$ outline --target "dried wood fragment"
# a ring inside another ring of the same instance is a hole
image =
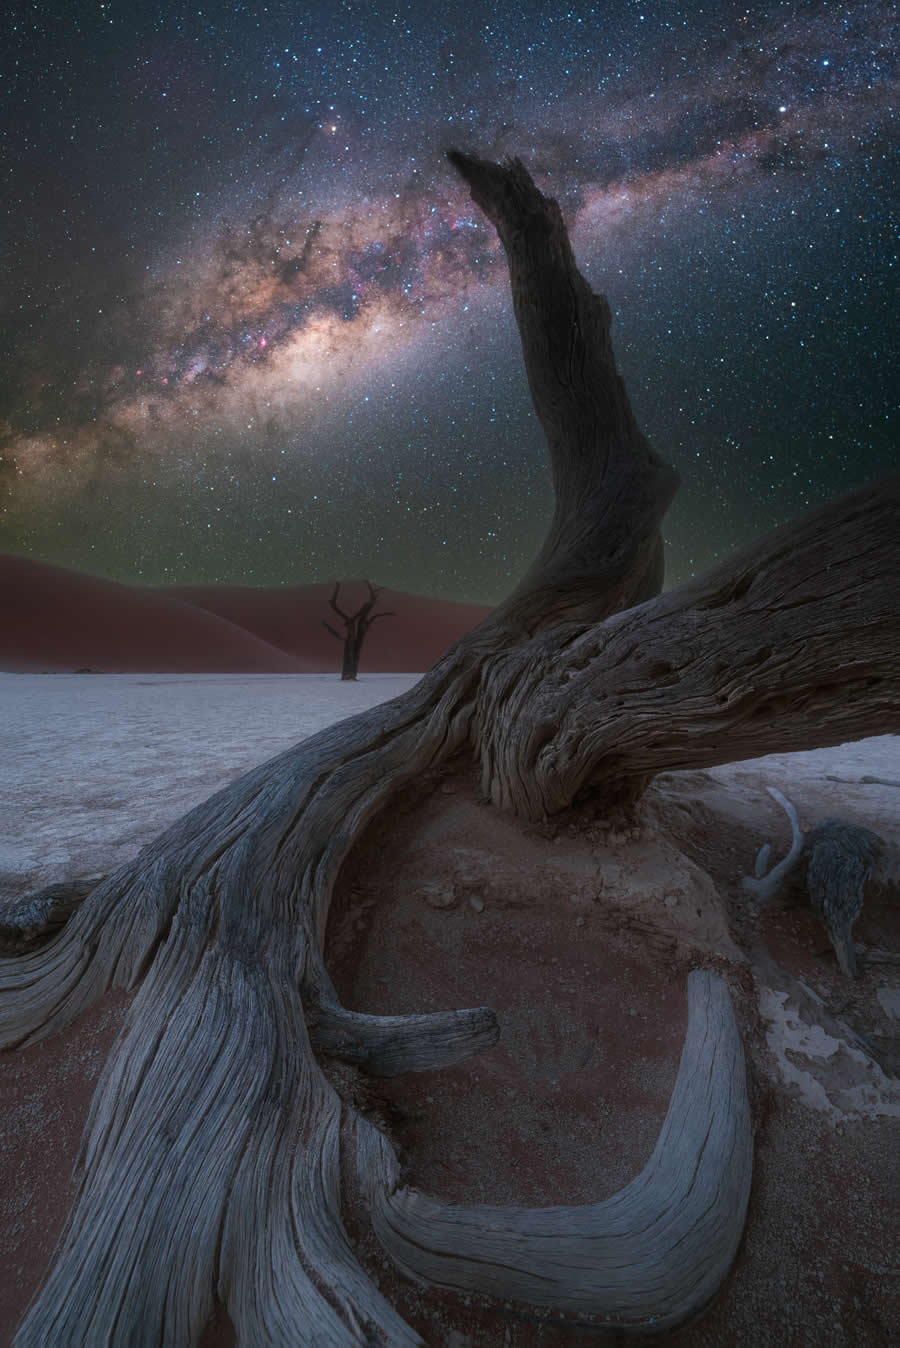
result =
[[[752,1175],[752,1136],[743,1049],[727,986],[717,973],[697,970],[688,977],[689,1021],[676,1084],[655,1150],[641,1174],[614,1196],[594,1205],[527,1209],[443,1204],[416,1191],[400,1187],[384,1161],[380,1181],[370,1187],[374,1229],[394,1262],[411,1276],[444,1286],[590,1314],[606,1326],[647,1333],[670,1329],[702,1309],[718,1289],[735,1256],[743,1231]],[[363,1177],[375,1171],[369,1152],[372,1136],[360,1144]]]

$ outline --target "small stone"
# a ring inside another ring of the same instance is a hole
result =
[[[470,896],[469,903],[472,908],[475,912],[480,913],[484,910],[484,902],[479,896]]]
[[[443,783],[440,789],[442,794],[449,795],[455,794],[457,789],[455,786],[450,783]]]
[[[585,923],[585,918],[580,916],[575,921],[576,927],[584,927]]]
[[[674,908],[678,902],[678,897],[674,894],[667,894],[664,899],[664,903],[667,908]]]
[[[432,884],[424,887],[422,891],[422,897],[428,905],[436,909],[447,909],[455,906],[456,898],[453,890],[448,885]]]

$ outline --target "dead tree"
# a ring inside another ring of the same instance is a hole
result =
[[[323,625],[327,631],[344,644],[341,681],[355,681],[357,677],[363,643],[372,624],[379,618],[395,615],[391,612],[371,613],[381,593],[381,589],[372,586],[369,581],[365,581],[369,594],[369,599],[362,604],[355,614],[345,613],[338,605],[337,601],[340,589],[340,582],[336,582],[329,602],[331,607],[344,623],[346,630],[343,636],[327,621],[323,619]]]
[[[48,1278],[19,1331],[17,1345],[195,1344],[219,1295],[243,1344],[408,1345],[420,1342],[362,1271],[341,1222],[341,1176],[355,1174],[383,1248],[400,1268],[430,1283],[584,1311],[631,1330],[666,1329],[702,1308],[718,1287],[741,1241],[751,1177],[752,1141],[741,1040],[725,979],[705,969],[690,974],[688,1031],[670,1108],[648,1167],[620,1193],[598,1205],[536,1209],[446,1205],[405,1186],[390,1141],[335,1091],[320,1062],[334,1056],[380,1074],[440,1068],[495,1042],[497,1022],[488,1008],[380,1018],[341,1007],[326,971],[323,943],[333,882],[356,838],[400,788],[463,752],[478,766],[487,798],[534,820],[568,805],[583,787],[634,801],[655,773],[900,730],[896,540],[900,533],[900,479],[865,487],[778,530],[700,579],[663,595],[660,523],[678,482],[638,429],[612,354],[609,307],[578,272],[558,205],[540,194],[519,160],[497,165],[451,151],[450,158],[503,242],[531,393],[549,445],[557,501],[545,544],[513,594],[405,695],[324,730],[218,792],[95,888],[49,941],[0,963],[0,1043],[11,1049],[57,1031],[112,986],[138,990],[97,1089],[84,1139],[80,1188]]]

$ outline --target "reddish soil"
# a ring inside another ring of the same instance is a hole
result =
[[[113,992],[79,1018],[63,1033],[3,1056],[0,1074],[0,1309],[0,1344],[7,1346],[46,1268],[76,1192],[74,1171],[82,1133],[95,1086],[130,1003],[130,996]]]

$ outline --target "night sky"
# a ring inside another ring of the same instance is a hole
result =
[[[665,523],[669,583],[682,580],[808,505],[896,469],[896,163],[897,24],[891,3],[467,3],[148,3],[12,2],[0,37],[2,157],[0,457],[0,548],[131,583],[280,585],[365,575],[382,585],[491,604],[506,594],[541,542],[551,503],[543,440],[528,395],[501,247],[443,156],[450,146],[492,157],[519,154],[544,192],[560,200],[582,271],[612,302],[616,350],[641,424],[657,451],[681,470],[683,485]]]

